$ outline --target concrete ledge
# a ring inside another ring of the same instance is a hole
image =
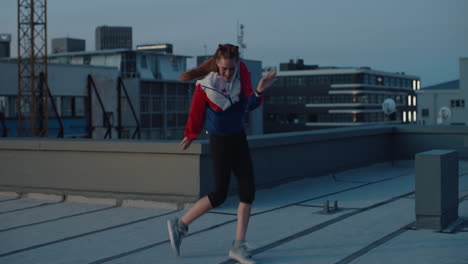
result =
[[[25,198],[39,200],[43,200],[47,201],[56,202],[64,201],[65,197],[66,196],[49,194],[39,193],[27,193],[22,196]]]
[[[187,151],[181,151],[178,140],[166,142],[110,140],[2,138],[0,142],[0,191],[23,193],[44,193],[56,195],[71,195],[96,198],[114,199],[118,201],[132,200],[158,201],[179,205],[194,202],[212,190],[212,166],[209,148],[209,141],[205,140],[195,141]],[[414,154],[432,149],[454,149],[460,153],[459,158],[468,158],[468,150],[465,146],[468,127],[428,127],[404,125],[400,126],[379,125],[381,126],[369,126],[253,136],[248,136],[257,187],[271,186],[306,177],[314,177],[387,161],[414,159]],[[235,191],[236,184],[233,179],[230,192]]]
[[[282,133],[248,136],[250,148],[262,148],[267,147],[269,148],[283,146],[288,146],[292,145],[328,141],[337,141],[347,139],[371,136],[376,136],[390,134],[394,132],[393,126],[385,125],[379,126],[367,126],[347,128],[324,129],[322,130]]]
[[[152,201],[138,200],[123,200],[122,202],[122,206],[126,207],[147,208],[151,208],[170,209],[174,209],[174,210],[183,208],[183,204],[169,203]]]
[[[66,198],[66,202],[75,203],[95,204],[106,205],[111,205],[111,206],[119,204],[117,203],[119,202],[115,199],[103,198],[95,198],[82,196],[72,195],[67,195]]]
[[[202,144],[198,144],[196,140],[187,151],[182,151],[176,141],[171,142],[137,141],[109,140],[73,139],[54,139],[20,138],[0,138],[0,150],[26,150],[49,151],[60,151],[83,152],[103,152],[126,153],[138,153],[161,154],[202,154]]]
[[[0,192],[0,196],[12,198],[18,198],[20,195],[18,193],[14,192]]]

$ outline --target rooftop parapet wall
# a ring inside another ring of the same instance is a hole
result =
[[[0,139],[0,190],[19,192],[32,192],[81,195],[95,197],[110,197],[120,199],[139,199],[178,202],[191,202],[211,191],[211,162],[208,141],[195,141],[188,151],[181,151],[178,142],[100,140]],[[373,126],[367,127],[345,128],[303,132],[261,135],[248,137],[255,170],[256,184],[260,186],[276,184],[289,180],[317,176],[385,161],[405,159],[413,159],[416,153],[436,148],[453,149],[458,151],[460,158],[468,158],[465,141],[468,136],[468,128],[462,127]]]

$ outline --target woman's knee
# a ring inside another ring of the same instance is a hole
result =
[[[219,207],[221,205],[226,201],[227,197],[227,192],[213,192],[208,195],[208,197],[210,202],[213,208]]]
[[[243,191],[239,192],[239,198],[240,202],[246,203],[248,204],[252,204],[255,199],[255,189],[252,189],[248,191]]]

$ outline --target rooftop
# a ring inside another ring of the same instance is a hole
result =
[[[257,193],[247,239],[253,249],[254,258],[261,263],[392,263],[468,263],[468,176],[468,161],[459,161],[459,216],[463,223],[452,233],[412,229],[415,219],[415,175],[414,160],[378,163],[367,166],[312,178],[305,178],[273,187],[260,189]],[[201,218],[190,227],[189,236],[182,242],[181,257],[176,257],[172,254],[167,236],[166,218],[182,215],[185,210],[179,210],[169,204],[143,203],[116,205],[112,199],[88,200],[69,196],[64,202],[61,197],[32,195],[19,197],[14,193],[2,192],[0,199],[0,263],[7,263],[234,263],[226,257],[235,231],[237,197],[231,196],[221,208],[214,210]],[[326,200],[338,202],[338,210],[330,213],[323,213],[323,205]]]
[[[459,80],[452,80],[454,81],[450,81],[434,85],[426,87],[423,87],[422,90],[449,90],[458,89],[460,88],[460,84]]]
[[[164,53],[145,50],[123,49],[108,49],[104,50],[84,51],[71,52],[57,53],[49,54],[49,57],[53,57],[74,56],[96,55],[98,55],[115,54],[127,52],[143,53],[144,54],[163,56],[176,57],[192,58],[192,56],[183,55],[169,54]]]

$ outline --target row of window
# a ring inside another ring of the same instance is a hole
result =
[[[166,127],[172,127],[185,128],[186,123],[188,118],[188,114],[165,114],[167,115],[159,114],[141,114],[141,120],[140,124],[142,128],[160,128],[164,127],[164,118],[166,123]]]
[[[284,104],[292,105],[303,104],[325,104],[348,103],[358,103],[381,104],[385,99],[389,98],[394,99],[396,103],[401,104],[406,104],[406,97],[398,95],[370,94],[360,94],[356,95],[327,95],[305,96],[265,96],[265,104],[277,105]],[[416,106],[416,96],[408,95],[408,102],[410,106],[412,105]]]
[[[166,107],[164,107],[164,101],[162,96],[140,96],[141,112],[144,113],[163,113],[165,108],[167,113],[186,113],[189,111],[190,103],[190,98],[183,96],[166,96]]]
[[[451,100],[450,103],[451,107],[454,108],[464,108],[465,106],[465,100],[461,99],[457,100]]]
[[[152,95],[164,95],[165,92],[168,95],[174,95],[191,96],[193,84],[187,83],[180,83],[170,82],[166,83],[160,82],[141,82],[141,96]]]
[[[183,138],[184,136],[184,129],[182,128],[167,128],[166,130],[159,128],[153,128],[149,129],[142,129],[141,132],[141,138],[143,139],[150,140],[179,140]]]
[[[303,87],[319,85],[344,84],[354,84],[359,83],[371,85],[385,86],[389,87],[408,88],[415,90],[420,90],[420,81],[410,79],[368,74],[330,74],[328,75],[318,75],[296,76],[282,76],[278,77],[274,85],[278,87]]]
[[[409,112],[403,111],[402,115],[403,121],[404,123],[408,122],[412,123],[410,122],[416,122],[417,120],[417,112],[415,111],[407,111]]]
[[[408,105],[409,106],[416,106],[416,96],[408,95],[408,101],[407,99]]]
[[[380,122],[384,121],[388,119],[395,120],[401,120],[401,118],[397,115],[388,118],[381,112],[370,112],[368,113],[337,113],[333,114],[325,113],[308,113],[310,114],[302,113],[272,113],[266,114],[267,119],[276,123],[281,124],[303,124],[307,122],[314,123],[314,122],[337,123],[365,122]]]
[[[64,117],[84,117],[86,114],[86,103],[87,99],[83,96],[54,96],[54,102],[59,116]],[[0,112],[4,113],[6,118],[17,118],[17,96],[0,96]],[[48,109],[49,117],[56,117],[55,112],[53,106],[53,102],[48,101]],[[26,113],[30,112],[30,106],[26,104],[23,104],[22,112]]]

